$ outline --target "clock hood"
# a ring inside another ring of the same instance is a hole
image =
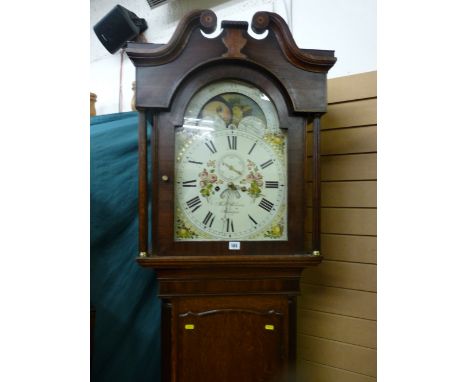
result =
[[[207,66],[230,63],[259,70],[276,79],[290,96],[292,111],[300,113],[325,112],[327,103],[326,96],[326,74],[336,61],[333,51],[325,50],[303,49],[298,48],[286,23],[279,15],[269,12],[256,12],[251,21],[252,30],[256,33],[269,32],[263,39],[254,38],[247,33],[248,23],[240,21],[223,21],[221,25],[223,31],[219,36],[212,38],[204,36],[201,32],[212,33],[217,27],[217,17],[212,10],[197,10],[189,13],[181,20],[168,44],[135,43],[130,41],[126,50],[128,56],[137,68],[136,108],[156,108],[165,109],[169,107],[174,94],[185,78]]]

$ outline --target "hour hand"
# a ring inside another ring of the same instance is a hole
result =
[[[242,173],[236,169],[235,170],[234,166],[227,164],[224,162],[221,163],[224,165],[230,170],[237,173],[238,175],[242,175]]]

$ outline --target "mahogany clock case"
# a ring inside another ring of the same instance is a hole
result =
[[[162,326],[163,382],[295,381],[295,298],[299,294],[300,276],[304,268],[319,264],[323,257],[310,255],[306,249],[320,250],[320,216],[319,145],[320,117],[326,110],[326,74],[336,61],[333,51],[298,49],[284,20],[274,13],[258,12],[253,17],[251,25],[256,34],[268,31],[266,37],[258,40],[247,34],[247,22],[223,21],[221,35],[213,38],[204,36],[201,32],[210,33],[216,29],[216,15],[210,10],[189,12],[182,20],[168,44],[128,43],[127,53],[136,67],[136,105],[139,112],[139,265],[155,270],[159,283],[158,295],[163,301]],[[229,251],[227,241],[199,241],[175,242],[174,237],[174,200],[175,130],[183,125],[185,109],[194,95],[206,86],[220,80],[233,80],[249,84],[259,89],[273,102],[278,114],[279,127],[287,132],[288,232],[287,240],[273,241],[241,241],[241,250]],[[313,121],[313,154],[311,172],[314,185],[313,192],[312,241],[307,247],[305,240],[306,131],[308,121]],[[150,147],[148,154],[147,120],[151,120]],[[153,207],[149,217],[149,204]]]
[[[336,60],[332,51],[298,49],[287,26],[280,16],[266,12],[259,12],[253,16],[252,27],[258,33],[268,30],[267,37],[258,40],[248,35],[246,22],[222,21],[223,34],[214,38],[207,38],[199,31],[210,32],[216,28],[216,15],[210,11],[193,11],[182,20],[172,38],[167,45],[154,44],[129,43],[127,53],[137,68],[136,106],[139,111],[152,120],[151,139],[151,203],[152,207],[151,226],[151,250],[148,250],[148,234],[141,231],[147,230],[147,217],[146,188],[140,183],[140,243],[141,252],[162,256],[167,255],[190,256],[215,254],[221,256],[233,254],[226,241],[194,242],[174,242],[174,134],[176,128],[183,125],[184,110],[195,93],[209,84],[221,80],[235,80],[250,84],[264,92],[273,102],[277,110],[281,129],[287,130],[288,140],[288,241],[243,241],[235,255],[306,254],[305,231],[305,161],[306,124],[310,118],[318,125],[320,117],[326,109],[326,73]],[[319,216],[315,213],[311,248],[319,250],[318,224]],[[315,203],[319,198],[319,189],[317,185],[313,198]],[[140,175],[147,170],[140,167]],[[318,163],[318,156],[312,160]]]

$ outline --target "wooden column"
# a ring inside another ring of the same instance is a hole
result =
[[[158,163],[158,140],[159,142],[158,133],[158,119],[156,114],[152,114],[151,119],[153,122],[151,132],[151,201],[152,208],[151,211],[151,219],[152,223],[151,228],[151,253],[156,255],[156,245],[157,243],[155,239],[158,233],[158,226],[157,222],[158,216],[156,207],[158,202],[159,189],[158,184],[159,180]]]
[[[139,215],[139,252],[141,257],[147,256],[148,252],[148,197],[147,192],[148,188],[147,171],[147,136],[146,115],[145,111],[139,111],[139,118],[138,132],[139,144],[139,199],[138,203]]]
[[[312,238],[312,251],[320,251],[320,223],[321,201],[321,191],[320,157],[320,123],[321,113],[316,113],[313,118],[313,145],[312,149],[313,161],[312,169],[313,173],[313,215]]]

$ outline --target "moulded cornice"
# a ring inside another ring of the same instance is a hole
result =
[[[315,72],[328,72],[331,67],[335,64],[336,60],[332,51],[323,51],[324,55],[308,53],[304,50],[301,50],[296,44],[288,26],[282,17],[276,13],[260,11],[254,14],[251,25],[254,32],[259,33],[263,33],[266,29],[274,33],[277,41],[283,53],[287,58],[290,63],[305,70]]]
[[[176,29],[168,43],[157,47],[151,47],[150,44],[130,44],[126,51],[127,55],[131,59],[135,66],[151,66],[162,65],[172,61],[178,57],[184,49],[194,29],[198,27],[206,33],[212,33],[216,29],[217,21],[216,14],[210,10],[193,10],[185,15],[180,21]]]
[[[199,28],[206,33],[212,33],[217,27],[217,18],[214,12],[210,10],[194,10],[183,17],[178,25],[176,30],[168,43],[163,45],[144,44],[130,43],[126,50],[127,54],[136,66],[142,67],[149,66],[157,66],[169,63],[179,57],[184,50],[194,30]],[[262,33],[267,30],[273,34],[284,56],[290,64],[307,71],[322,73],[327,73],[336,61],[333,51],[324,51],[301,49],[297,46],[287,24],[280,15],[270,12],[256,12],[252,19],[251,26],[255,33]],[[224,31],[221,36],[206,39],[217,43],[226,36],[226,31],[236,27],[228,22],[223,24]],[[255,40],[252,36],[245,35],[247,41]]]

